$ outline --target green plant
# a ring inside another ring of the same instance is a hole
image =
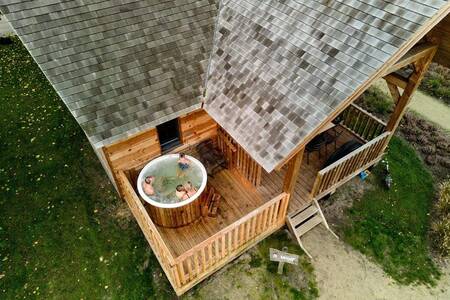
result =
[[[436,219],[432,225],[433,237],[435,244],[435,246],[441,255],[446,256],[450,255],[450,179],[440,184],[439,190],[438,201],[435,206],[436,208]]]
[[[58,299],[141,299],[154,296],[159,299],[173,299],[174,295],[167,280],[136,223],[129,219],[125,228],[120,227],[116,217],[118,208],[124,205],[115,192],[84,134],[24,47],[16,37],[12,45],[0,46],[0,202],[0,299],[29,298]]]
[[[386,94],[380,89],[374,86],[372,86],[366,91],[362,95],[357,101],[357,104],[361,106],[365,109],[376,114],[380,115],[384,117],[388,116],[393,110],[393,103],[390,97]]]
[[[438,64],[433,63],[430,67],[423,80],[420,86],[421,90],[430,95],[438,98],[449,105],[450,105],[450,69]]]
[[[397,281],[404,284],[419,283],[430,285],[434,285],[440,276],[440,272],[432,260],[429,251],[427,240],[429,229],[429,213],[431,209],[434,190],[433,177],[426,169],[415,151],[402,139],[395,137],[391,141],[387,156],[391,173],[393,178],[393,186],[389,191],[383,187],[383,170],[382,165],[376,166],[368,180],[374,187],[365,192],[361,201],[355,202],[347,212],[343,227],[345,241],[366,255],[372,258],[383,267],[384,271]]]

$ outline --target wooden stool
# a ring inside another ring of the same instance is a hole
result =
[[[213,187],[207,186],[207,187],[202,195],[203,199],[202,200],[202,216],[217,217],[221,198],[220,194],[216,193]]]

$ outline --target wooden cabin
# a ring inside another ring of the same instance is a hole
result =
[[[121,196],[126,201],[176,293],[181,295],[267,236],[287,225],[301,245],[301,236],[319,224],[327,225],[318,202],[352,178],[381,160],[413,94],[432,60],[449,66],[450,41],[449,20],[450,2],[437,0],[413,1],[380,1],[376,6],[368,1],[219,1],[209,0],[156,3],[136,0],[119,5],[112,1],[89,4],[78,0],[51,3],[19,1],[0,5],[1,10],[84,131]],[[139,173],[152,160],[165,154],[183,152],[206,163],[198,149],[207,140],[223,158],[227,165],[207,178],[207,189],[194,209],[201,211],[201,218],[190,218],[190,211],[169,216],[186,225],[173,228],[159,225],[168,215],[156,216],[151,205],[141,198],[137,190]],[[389,121],[385,123],[353,103],[373,82],[382,78],[386,80],[396,106]],[[341,155],[329,158],[341,150]]]

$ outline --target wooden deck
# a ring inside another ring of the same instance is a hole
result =
[[[309,165],[307,162],[307,154],[305,153],[302,162],[300,174],[293,195],[290,200],[288,211],[288,213],[292,213],[300,209],[309,204],[312,200],[310,193],[311,191],[318,172],[322,167],[328,156],[334,152],[334,146],[329,144],[327,153],[323,150],[322,150],[320,159],[318,152],[311,153],[309,159]],[[270,174],[264,171],[262,175],[262,183],[257,189],[264,199],[270,199],[277,195],[281,190],[283,184],[284,176],[288,167],[286,165],[281,171],[274,171]],[[354,139],[361,140],[352,133],[339,125],[337,129],[339,131],[343,130],[337,141],[337,148],[348,141]]]
[[[204,217],[190,225],[179,228],[168,228],[158,227],[162,237],[165,242],[171,250],[174,257],[177,257],[241,218],[275,197],[281,193],[285,174],[287,167],[285,167],[281,170],[270,173],[263,171],[261,184],[256,188],[249,182],[236,170],[224,170],[214,176],[214,178],[208,177],[208,183],[215,188],[218,193],[222,195],[222,200],[220,204],[219,214],[217,218]],[[310,193],[317,174],[326,159],[334,150],[334,146],[329,144],[327,156],[323,150],[320,159],[317,152],[311,153],[308,165],[306,156],[306,152],[304,156],[299,179],[296,184],[294,194],[290,201],[288,213],[292,213],[300,209],[312,201]],[[344,130],[337,143],[337,147],[352,139],[358,139],[353,134],[343,128],[337,130]],[[200,159],[193,146],[182,151],[190,155]]]
[[[187,251],[229,225],[233,223],[271,199],[266,199],[262,198],[261,194],[237,172],[233,170],[223,170],[212,178],[208,177],[208,184],[214,187],[222,197],[218,216],[216,218],[204,217],[190,225],[179,228],[168,228],[158,227],[162,237],[173,253],[176,257]]]

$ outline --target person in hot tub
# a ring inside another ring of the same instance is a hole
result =
[[[184,171],[185,171],[190,167],[191,161],[186,157],[184,153],[180,153],[179,156],[178,162],[177,177],[181,177],[185,175]]]
[[[186,181],[188,182],[184,185],[184,187],[189,197],[192,197],[197,191],[197,190],[192,184],[190,181]]]
[[[187,200],[189,197],[188,193],[184,186],[180,184],[176,188],[176,195],[178,199],[183,200]]]
[[[155,194],[154,188],[153,186],[153,182],[155,178],[154,176],[147,176],[144,180],[142,184],[142,186],[143,190],[146,195],[151,196]]]

